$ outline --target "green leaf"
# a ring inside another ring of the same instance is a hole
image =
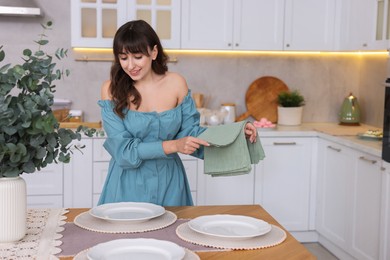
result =
[[[40,51],[36,51],[35,54],[38,58],[39,57],[46,55],[45,54],[43,51],[39,50]]]
[[[37,154],[36,152],[35,158],[39,159],[43,159],[46,155],[46,149],[42,147],[38,147],[37,150]]]
[[[4,65],[4,66],[0,68],[0,73],[5,73],[10,66],[12,64],[8,64]],[[1,62],[1,58],[0,60]]]
[[[5,52],[2,50],[0,50],[0,62],[4,60],[5,56]]]
[[[50,41],[46,40],[38,40],[40,41],[34,41],[38,44],[41,45],[45,45]]]
[[[28,56],[28,57],[32,55],[32,51],[30,49],[26,49],[23,51],[23,55]]]
[[[27,173],[31,173],[35,172],[35,166],[33,162],[31,161],[29,161],[23,164],[23,172]]]

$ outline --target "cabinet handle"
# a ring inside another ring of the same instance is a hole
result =
[[[233,45],[230,43],[228,43],[228,46],[231,47]]]
[[[239,45],[239,43],[236,43],[235,46],[238,47]]]
[[[290,44],[286,44],[286,47],[290,47]]]
[[[296,142],[273,142],[274,145],[296,145]]]
[[[374,160],[366,158],[363,156],[362,156],[358,158],[362,160],[370,163],[373,164],[377,163],[377,160]]]
[[[341,152],[341,149],[340,148],[336,148],[329,145],[326,147],[337,152]]]

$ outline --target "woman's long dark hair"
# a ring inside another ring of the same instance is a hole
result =
[[[164,52],[158,36],[151,26],[146,22],[142,20],[137,20],[128,22],[120,27],[116,32],[113,43],[113,50],[115,59],[110,72],[111,81],[110,88],[112,98],[115,104],[114,110],[122,119],[125,116],[123,110],[128,107],[129,107],[130,97],[132,97],[131,101],[136,107],[137,110],[141,103],[141,97],[134,85],[134,81],[130,76],[125,73],[120,64],[119,55],[124,53],[141,53],[147,56],[151,55],[147,52],[157,46],[158,54],[156,58],[152,63],[152,70],[157,74],[162,75],[168,70],[167,65],[167,56]]]

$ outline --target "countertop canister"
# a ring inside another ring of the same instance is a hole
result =
[[[231,123],[235,122],[236,118],[236,107],[234,103],[225,103],[221,104],[221,110],[225,110],[226,112],[224,118],[223,124]]]

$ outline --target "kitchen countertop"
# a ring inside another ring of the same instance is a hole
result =
[[[357,136],[358,133],[363,133],[368,130],[383,130],[380,128],[364,124],[357,126],[348,126],[340,125],[337,123],[332,123],[303,123],[298,126],[283,126],[277,125],[275,130],[258,130],[260,138],[273,137],[320,137],[327,140],[333,141],[346,146],[366,152],[374,156],[381,157],[382,147],[382,141],[362,139]],[[91,138],[103,139],[107,136],[95,136]],[[88,138],[84,134],[82,138]]]
[[[260,141],[262,137],[319,137],[342,144],[343,145],[366,152],[375,156],[381,157],[382,145],[382,141],[361,139],[356,135],[359,133],[363,133],[368,130],[381,130],[380,128],[368,125],[362,124],[359,126],[345,126],[334,123],[304,123],[298,126],[277,126],[275,130],[259,130]]]

